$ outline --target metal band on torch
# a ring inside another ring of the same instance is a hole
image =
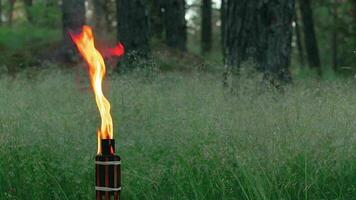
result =
[[[95,161],[95,164],[102,165],[121,165],[121,161]]]
[[[95,189],[95,190],[99,191],[108,192],[114,192],[122,190],[121,189],[121,187],[117,188],[112,188],[104,187],[100,187],[96,186]]]

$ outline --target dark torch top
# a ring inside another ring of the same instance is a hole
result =
[[[115,140],[113,139],[102,139],[101,141],[102,155],[113,155],[115,152]]]

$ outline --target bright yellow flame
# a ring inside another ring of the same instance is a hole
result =
[[[89,72],[91,84],[93,88],[95,96],[96,103],[100,113],[101,119],[101,127],[97,134],[98,136],[98,149],[97,153],[101,155],[101,139],[113,139],[113,125],[112,118],[110,112],[110,103],[105,97],[102,90],[102,81],[105,75],[106,71],[105,64],[102,56],[99,52],[95,47],[94,42],[94,38],[91,27],[87,26],[83,26],[83,31],[78,35],[70,34],[79,51],[89,66]]]

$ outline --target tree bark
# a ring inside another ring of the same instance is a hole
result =
[[[63,50],[62,52],[66,61],[71,62],[72,62],[76,54],[75,46],[74,45],[69,35],[69,32],[78,33],[81,31],[82,27],[85,23],[85,1],[83,0],[63,0],[62,3],[62,19],[63,29],[62,27],[63,33]]]
[[[300,21],[299,16],[298,9],[295,9],[295,29],[296,41],[298,53],[299,58],[299,62],[302,68],[305,64],[305,58],[304,51],[302,43],[302,36],[300,28]]]
[[[319,76],[322,74],[320,58],[317,40],[316,38],[315,29],[314,25],[313,12],[311,8],[310,0],[300,0],[299,6],[300,4],[300,6],[303,24],[304,36],[305,44],[307,55],[308,63],[310,67],[316,70]]]
[[[287,82],[291,80],[289,69],[291,48],[292,28],[292,21],[294,14],[295,0],[238,0],[227,0],[224,12],[225,23],[224,28],[224,52],[225,64],[234,71],[239,69],[242,63],[252,59],[256,64],[257,69],[263,72],[268,77],[274,80],[279,80]]]
[[[143,0],[116,0],[117,6],[118,36],[118,40],[124,44],[126,52],[126,55],[134,54],[140,57],[147,57],[150,50],[149,43],[149,18],[147,9],[145,4]]]
[[[212,45],[212,0],[202,0],[202,10],[201,8],[202,14],[202,21],[201,38],[202,52],[203,54],[211,51]]]
[[[165,6],[164,4],[165,12],[165,18],[166,38],[166,42],[169,47],[178,49],[182,51],[186,51],[187,34],[187,30],[185,16],[185,0],[165,0]]]

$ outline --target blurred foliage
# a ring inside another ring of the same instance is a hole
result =
[[[9,11],[9,1],[3,1],[3,13],[4,25],[0,27],[0,73],[8,72],[12,74],[27,67],[40,66],[45,57],[51,56],[49,52],[53,52],[57,48],[51,48],[56,46],[61,37],[61,11],[57,0],[36,0],[32,6],[27,9],[32,19],[31,23],[26,19],[25,6],[22,1],[16,1],[15,7],[13,12],[14,20],[11,26],[7,23]]]
[[[55,4],[49,5],[48,2],[37,2],[30,8],[29,9],[31,16],[32,14],[33,19],[32,23],[37,26],[51,28],[56,28],[58,29],[61,25],[61,12],[57,5]]]
[[[57,30],[40,27],[35,26],[27,24],[23,24],[12,27],[0,27],[0,67],[2,72],[6,71],[11,73],[16,72],[20,69],[26,68],[26,67],[39,65],[41,61],[40,56],[48,53],[48,50],[54,51],[49,47],[60,39],[61,32]]]
[[[26,24],[22,24],[24,25],[13,27],[0,27],[0,50],[5,51],[13,51],[17,50],[21,51],[27,48],[33,48],[38,46],[42,46],[45,44],[55,41],[59,39],[59,30],[53,30],[46,28],[37,27]]]
[[[315,25],[321,60],[324,72],[328,73],[329,69],[331,69],[334,61],[332,60],[334,51],[336,51],[337,63],[338,63],[337,72],[346,75],[353,75],[356,70],[356,56],[355,52],[356,48],[356,2],[349,0],[317,0],[313,2],[313,6]],[[337,34],[337,45],[336,50],[333,49],[332,41],[333,39],[333,34]]]

